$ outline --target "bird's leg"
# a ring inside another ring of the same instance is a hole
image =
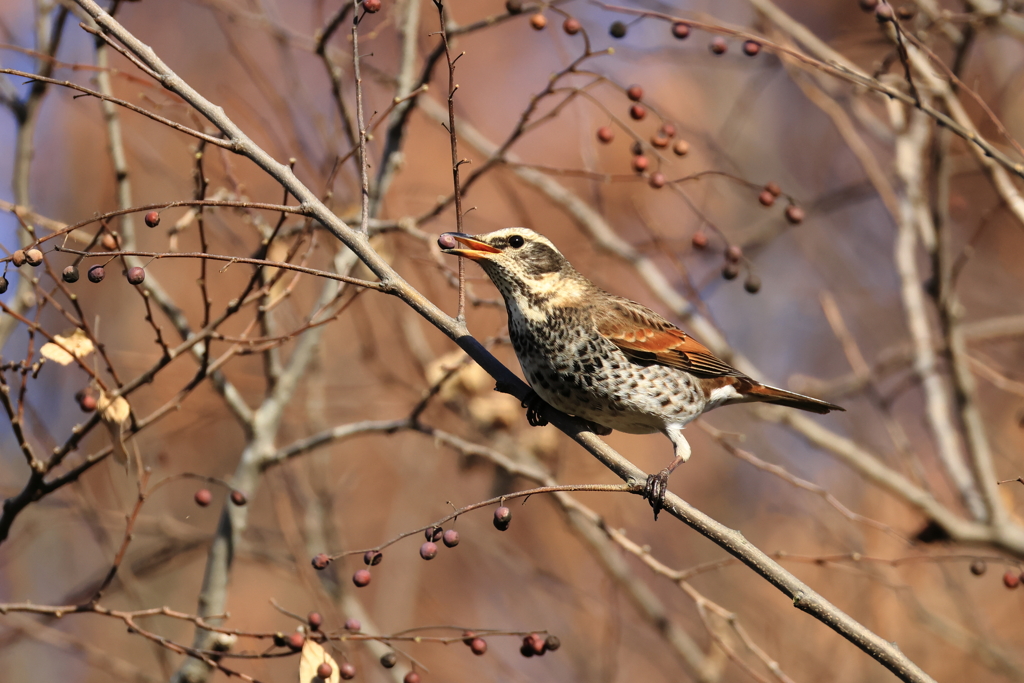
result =
[[[549,405],[534,392],[531,388],[528,395],[521,403],[522,407],[527,409],[527,419],[529,424],[536,427],[541,426],[545,426],[550,424],[544,414]]]
[[[691,454],[691,448],[683,435],[681,426],[671,426],[666,428],[665,432],[675,446],[675,457],[671,463],[659,473],[649,475],[646,481],[644,495],[653,508],[655,521],[662,508],[667,490],[668,477],[681,464],[687,461]]]

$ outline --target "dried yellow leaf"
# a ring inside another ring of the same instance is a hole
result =
[[[320,644],[306,637],[302,650],[299,666],[299,683],[339,683],[340,677],[338,665],[334,659],[324,649]],[[317,674],[318,667],[325,663],[331,667],[331,674],[326,678],[320,678]]]
[[[84,358],[95,350],[93,343],[82,329],[75,329],[72,333],[66,336],[60,335],[54,335],[55,342],[48,342],[41,347],[40,354],[45,358],[66,366],[73,362],[75,358]]]

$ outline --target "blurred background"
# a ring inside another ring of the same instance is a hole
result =
[[[687,429],[694,456],[671,479],[671,491],[728,525],[940,680],[1024,681],[1021,574],[1024,486],[1012,480],[1024,475],[1024,225],[1018,177],[1023,19],[1012,5],[976,2],[645,2],[618,9],[578,0],[545,4],[466,0],[445,7],[455,72],[455,104],[466,233],[522,224],[548,236],[581,272],[605,289],[649,305],[761,380],[842,404],[848,412],[810,418],[745,406],[716,411]],[[200,252],[283,261],[375,279],[331,233],[301,217],[243,207],[158,208],[159,225],[147,228],[142,211],[104,219],[42,244],[43,268],[6,263],[0,322],[7,427],[1,429],[0,492],[6,499],[0,548],[0,602],[58,606],[88,602],[116,560],[130,516],[134,532],[101,605],[123,611],[165,607],[263,637],[237,637],[232,653],[273,655],[220,661],[260,681],[294,678],[298,659],[268,637],[294,632],[315,609],[333,636],[353,617],[366,633],[461,637],[463,630],[498,631],[479,658],[460,643],[394,641],[399,666],[383,669],[384,643],[334,639],[327,649],[368,681],[402,680],[414,659],[424,681],[890,680],[891,674],[716,546],[634,496],[593,492],[510,500],[514,520],[504,533],[492,528],[490,507],[458,517],[459,545],[423,562],[420,533],[389,546],[366,588],[352,585],[361,555],[343,556],[318,573],[309,558],[374,547],[478,501],[547,483],[616,483],[615,477],[555,427],[529,428],[523,410],[445,336],[398,299],[308,275],[191,258],[77,257],[55,246],[98,252]],[[185,81],[214,103],[351,225],[359,225],[360,196],[351,8],[322,0],[144,0],[105,7]],[[8,72],[0,89],[0,237],[6,256],[59,229],[113,211],[194,199],[280,204],[283,188],[252,162],[139,114]],[[383,0],[358,25],[373,247],[418,290],[452,316],[458,305],[457,265],[436,248],[437,234],[456,229],[439,12],[430,2]],[[203,680],[228,678],[110,616],[14,610],[0,616],[0,667],[10,680]],[[108,93],[181,125],[217,136],[211,123],[78,24],[92,21],[72,2],[1,0],[0,65]],[[475,337],[518,374],[500,297],[478,267],[466,265],[467,321]],[[153,370],[126,394],[133,416],[124,425],[129,471],[109,456],[112,432],[94,410],[102,389],[125,386]],[[673,455],[667,438],[614,433],[605,440],[645,471],[659,471]],[[41,345],[80,326],[102,351],[67,366],[39,361]],[[187,619],[146,615],[137,626],[182,646],[222,647]],[[560,650],[528,659],[519,649],[529,631],[558,635]],[[199,344],[161,360],[241,297],[246,301]],[[171,476],[138,507],[138,459],[151,470],[148,487]],[[39,458],[49,489],[30,477],[26,452]],[[145,285],[131,286],[123,272],[145,267]],[[100,284],[84,277],[94,263],[108,263]],[[83,279],[69,284],[59,274],[76,262]],[[976,131],[995,155],[962,138]],[[247,506],[228,502],[231,488],[245,492]],[[210,489],[212,504],[196,505],[199,489]],[[421,405],[417,429],[403,422]]]

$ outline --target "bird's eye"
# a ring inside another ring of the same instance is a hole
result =
[[[512,235],[508,240],[508,244],[514,248],[519,248],[521,247],[526,243],[523,237],[519,235]]]

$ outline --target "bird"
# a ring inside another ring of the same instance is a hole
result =
[[[577,271],[549,239],[526,227],[511,227],[480,235],[447,232],[438,237],[440,251],[479,263],[505,300],[510,341],[533,393],[524,403],[530,425],[546,425],[543,403],[591,423],[594,433],[607,434],[614,430],[631,434],[664,433],[674,445],[674,460],[659,473],[648,476],[643,493],[654,509],[655,520],[663,505],[670,473],[691,456],[691,448],[683,434],[684,427],[701,415],[720,406],[751,402],[765,402],[821,414],[845,410],[837,405],[758,382],[714,355],[708,348],[661,315],[632,300],[606,292]]]

